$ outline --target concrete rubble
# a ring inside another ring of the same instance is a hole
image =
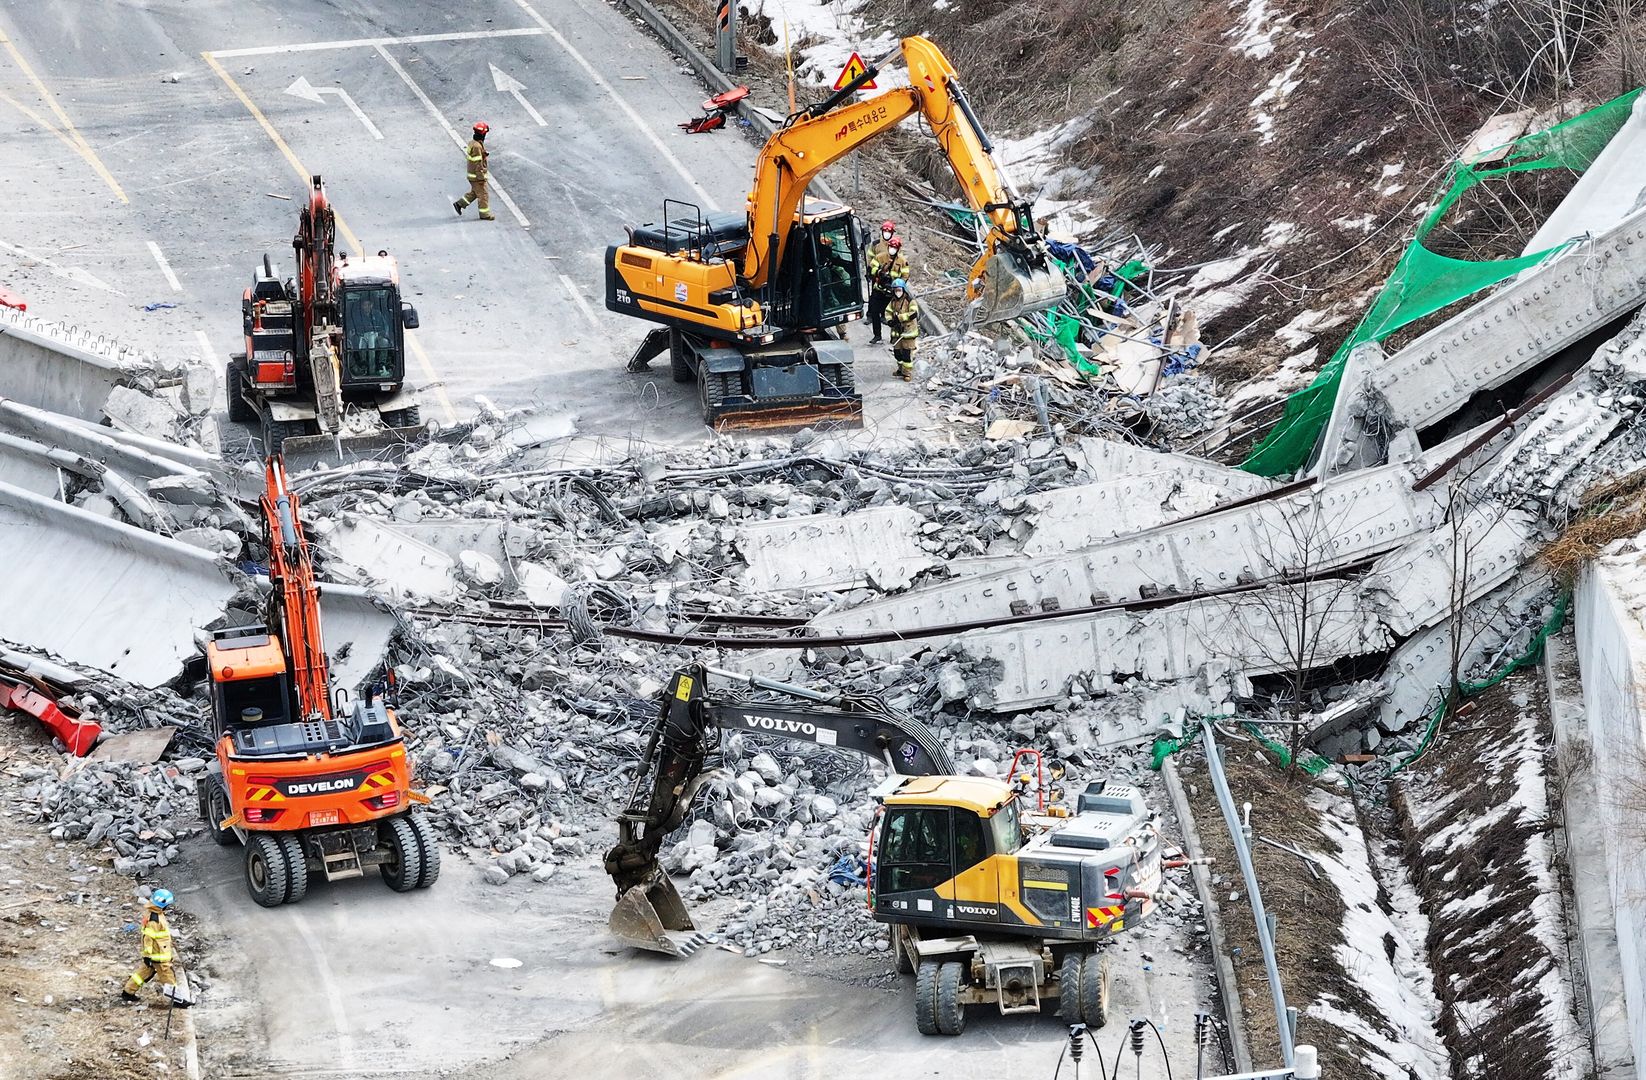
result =
[[[1454,618],[1472,627],[1463,669],[1495,664],[1543,620],[1550,589],[1528,565],[1590,484],[1646,460],[1646,343],[1638,319],[1533,410],[1420,448],[1414,435],[1460,407],[1467,388],[1426,386],[1423,364],[1397,389],[1407,433],[1369,439],[1382,389],[1349,381],[1324,468],[1283,485],[1180,452],[1221,420],[1224,406],[1207,381],[1185,369],[1130,390],[1094,387],[1044,347],[965,333],[931,349],[920,378],[961,441],[864,446],[809,430],[788,438],[724,439],[573,466],[556,442],[573,430],[561,417],[483,410],[478,421],[393,463],[367,462],[295,477],[328,581],[325,615],[340,689],[390,680],[438,830],[496,886],[550,882],[565,863],[599,854],[630,786],[657,695],[676,666],[701,661],[883,700],[932,724],[967,774],[1005,776],[1018,746],[1040,747],[1068,763],[1072,782],[1109,775],[1159,794],[1134,747],[1203,715],[1265,716],[1289,672],[1355,660],[1357,674],[1308,701],[1328,751],[1399,750],[1449,675]],[[125,873],[162,867],[197,823],[189,790],[208,753],[203,698],[168,688],[203,628],[249,617],[257,598],[256,468],[228,468],[161,421],[189,389],[89,380],[58,403],[97,393],[100,418],[0,399],[0,561],[26,566],[67,556],[87,569],[67,596],[57,581],[0,612],[0,638],[89,675],[86,706],[118,731],[172,724],[179,736],[160,763],[91,762],[28,776],[28,811],[64,837],[102,846]],[[872,813],[864,761],[750,736],[725,737],[698,813],[665,848],[666,861],[736,949],[883,952],[888,939],[862,912],[861,847]],[[139,633],[106,633],[110,611]],[[1286,613],[1310,642],[1291,641]]]

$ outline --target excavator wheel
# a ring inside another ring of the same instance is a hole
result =
[[[220,784],[213,783],[207,798],[207,820],[208,830],[214,842],[220,846],[231,846],[237,842],[237,838],[232,829],[223,829],[219,823],[230,816],[229,799]]]
[[[1108,1015],[1110,999],[1110,967],[1108,957],[1095,954],[1087,954],[1084,959],[1079,995],[1081,1003],[1082,1020],[1091,1030],[1105,1026]]]
[[[277,834],[286,863],[289,884],[285,903],[297,903],[305,897],[309,882],[309,876],[304,846],[300,836],[294,833]]]
[[[441,870],[441,852],[432,828],[421,813],[412,813],[407,815],[412,832],[416,840],[420,858],[421,871],[415,888],[425,889],[431,886],[438,880]]]
[[[899,974],[913,974],[916,970],[912,957],[914,956],[914,943],[917,939],[914,930],[899,924],[893,927],[893,939],[892,943],[895,960],[896,970]]]
[[[307,421],[282,421],[274,419],[266,413],[263,418],[263,453],[267,456],[279,454],[284,441],[289,438],[296,438],[309,434]]]
[[[231,358],[226,364],[224,379],[227,413],[230,421],[240,423],[251,422],[257,420],[257,413],[246,401],[242,393],[243,375],[243,360]]]
[[[672,379],[677,383],[691,383],[697,376],[687,357],[687,350],[678,331],[671,330],[670,345],[670,358]]]
[[[1059,993],[1059,1016],[1068,1024],[1085,1023],[1081,991],[1087,955],[1078,951],[1070,951],[1064,955],[1058,967]]]
[[[285,904],[289,890],[289,878],[286,861],[279,835],[265,832],[254,832],[247,837],[244,865],[246,882],[250,893],[255,902],[264,907],[273,908]]]
[[[966,965],[958,961],[946,961],[939,967],[936,980],[936,1002],[935,1019],[939,1034],[957,1036],[964,1032],[965,1022],[964,1005],[960,999],[963,982],[963,976]]]
[[[391,410],[381,414],[381,418],[386,427],[393,428],[401,428],[416,427],[421,425],[421,411],[420,406],[414,405],[403,409]]]
[[[960,999],[965,964],[955,961],[923,960],[916,973],[916,990],[915,1001],[917,1028],[923,1035],[960,1035],[965,1027],[964,1006]]]
[[[408,892],[418,887],[423,874],[423,866],[418,839],[406,814],[383,820],[379,825],[379,838],[391,855],[390,860],[380,865],[380,872],[385,883],[396,892]]]

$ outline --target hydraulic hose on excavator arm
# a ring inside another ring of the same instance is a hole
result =
[[[618,842],[606,853],[605,866],[617,886],[618,902],[608,923],[615,936],[634,947],[685,957],[705,943],[657,856],[665,838],[684,821],[699,790],[714,774],[704,772],[704,763],[722,731],[743,731],[859,753],[903,775],[951,775],[954,763],[931,729],[919,721],[897,715],[877,698],[822,694],[808,689],[694,664],[675,673],[660,697],[659,714],[649,734],[626,807],[618,817]],[[792,699],[786,704],[745,701],[714,702],[705,691],[709,675]]]

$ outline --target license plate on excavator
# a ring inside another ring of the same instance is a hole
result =
[[[318,810],[309,812],[307,819],[308,826],[312,827],[338,824],[341,820],[340,810],[332,809],[330,810]]]

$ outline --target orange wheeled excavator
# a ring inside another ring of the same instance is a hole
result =
[[[301,900],[314,873],[330,881],[361,876],[374,865],[390,888],[403,892],[432,885],[440,873],[440,852],[435,836],[416,806],[429,800],[411,787],[411,767],[395,712],[376,692],[350,700],[346,690],[333,691],[321,628],[319,594],[310,549],[298,518],[298,496],[288,486],[281,458],[269,457],[266,467],[267,488],[261,502],[265,522],[271,588],[266,623],[215,631],[205,650],[217,758],[196,785],[200,809],[217,844],[243,843],[245,880],[253,900],[267,908]]]

